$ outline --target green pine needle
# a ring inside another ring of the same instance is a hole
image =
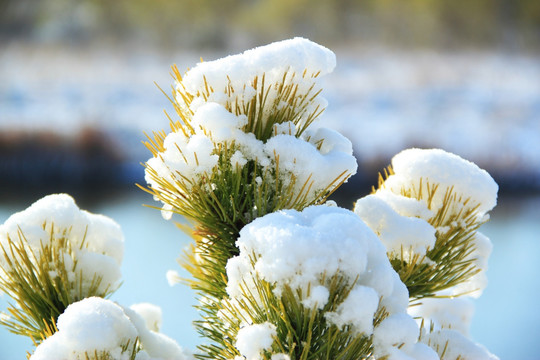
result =
[[[341,359],[346,360],[369,359],[373,353],[371,336],[357,333],[350,325],[340,328],[327,322],[325,314],[334,311],[343,302],[354,285],[339,274],[321,279],[321,283],[328,287],[330,293],[328,302],[323,309],[307,308],[302,304],[303,298],[302,290],[284,286],[280,296],[276,295],[273,285],[257,277],[253,279],[255,286],[253,291],[244,284],[241,288],[243,294],[241,298],[236,300],[228,299],[213,302],[211,307],[201,305],[208,316],[199,322],[202,335],[214,341],[210,344],[200,346],[201,354],[197,356],[201,359],[213,359],[226,360],[240,355],[234,344],[239,330],[245,324],[259,324],[268,322],[276,326],[277,334],[270,350],[263,352],[262,359],[270,360],[272,355],[278,353],[285,353],[293,360]],[[388,315],[381,307],[374,318],[374,327]],[[308,287],[306,296],[311,293]]]
[[[391,264],[407,287],[412,301],[427,297],[433,297],[436,293],[455,286],[466,281],[480,271],[469,256],[474,250],[474,240],[477,230],[487,220],[477,215],[478,205],[470,203],[470,199],[465,199],[455,192],[452,187],[442,190],[436,185],[420,179],[419,186],[401,190],[401,195],[426,202],[429,209],[433,209],[433,199],[440,191],[445,191],[442,205],[432,218],[428,219],[428,223],[436,229],[448,229],[444,231],[436,230],[436,242],[432,249],[428,249],[425,257],[414,254],[405,255],[404,248],[399,258],[390,258]],[[379,175],[379,188],[384,187],[384,180],[393,173],[391,166]]]
[[[108,288],[104,291],[98,291],[102,278],[95,275],[87,289],[82,289],[82,282],[83,274],[77,270],[77,260],[69,239],[69,231],[60,236],[55,236],[52,228],[48,241],[41,240],[40,250],[34,250],[29,247],[23,233],[19,231],[18,237],[14,239],[8,236],[6,244],[0,244],[0,290],[7,294],[15,303],[9,303],[6,316],[0,318],[0,323],[13,333],[28,336],[38,343],[56,331],[56,322],[58,317],[70,304],[91,296],[107,297],[114,291]],[[69,266],[66,260],[66,256],[70,256]]]
[[[173,180],[161,178],[154,169],[146,164],[146,173],[157,184],[156,188],[139,186],[194,225],[188,232],[195,242],[184,256],[183,266],[193,277],[186,282],[197,292],[201,304],[198,308],[203,319],[195,322],[198,332],[212,342],[201,347],[202,353],[201,358],[230,359],[238,355],[232,337],[239,328],[224,328],[222,299],[227,298],[226,287],[227,281],[225,269],[228,260],[239,252],[235,244],[241,229],[256,218],[284,209],[302,210],[307,206],[324,203],[334,190],[346,181],[350,174],[344,172],[317,193],[312,190],[313,181],[310,176],[303,184],[298,184],[295,176],[291,174],[284,175],[280,171],[279,156],[274,156],[274,168],[263,167],[255,160],[248,160],[244,166],[233,165],[230,160],[239,147],[233,142],[214,144],[214,154],[219,155],[218,164],[211,172],[195,178],[189,178],[179,173],[173,174]],[[173,119],[168,115],[171,131],[181,133],[188,137],[196,133],[191,122],[194,114],[189,107],[196,96],[206,100],[215,92],[223,92],[229,99],[224,106],[231,114],[247,116],[247,122],[242,131],[252,134],[263,143],[275,135],[275,125],[290,122],[294,124],[289,135],[300,137],[322,113],[324,109],[315,104],[317,97],[321,91],[314,82],[306,89],[300,89],[299,81],[315,79],[319,74],[285,72],[279,84],[268,83],[266,76],[256,77],[241,89],[235,89],[230,80],[225,89],[212,89],[204,79],[204,88],[196,94],[186,92],[179,69],[175,65],[172,72],[177,84],[169,98],[179,119]],[[295,303],[284,299],[276,299],[267,286],[260,289],[260,296],[265,296],[269,308],[257,308],[255,303],[246,304],[254,310],[255,321],[271,318],[276,322],[281,322],[288,333],[279,335],[288,339],[286,343],[276,342],[296,359],[307,359],[310,349],[321,348],[314,353],[323,357],[334,352],[327,350],[326,344],[340,344],[341,352],[354,354],[351,349],[370,348],[371,341],[366,340],[344,341],[350,331],[326,330],[323,338],[309,333],[321,320],[320,316],[303,308],[295,308]],[[145,144],[155,158],[164,150],[166,132],[153,132]],[[255,96],[245,99],[240,95],[249,86],[255,89]],[[295,312],[302,317],[286,318]],[[309,337],[314,345],[304,344]],[[316,145],[322,147],[322,141]]]

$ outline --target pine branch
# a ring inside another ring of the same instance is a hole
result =
[[[324,203],[330,194],[351,176],[347,169],[326,184],[316,183],[312,176],[295,174],[286,166],[281,167],[279,154],[263,148],[271,138],[284,134],[308,142],[306,132],[324,110],[323,102],[319,101],[320,88],[316,81],[321,71],[298,71],[294,67],[270,69],[268,73],[258,72],[249,79],[241,82],[224,74],[208,79],[204,72],[198,73],[195,80],[187,84],[175,65],[171,70],[175,82],[170,99],[176,113],[175,118],[169,116],[171,132],[179,142],[165,146],[167,135],[163,132],[154,133],[145,144],[154,157],[145,164],[148,188],[141,187],[164,205],[163,210],[181,215],[194,224],[189,234],[195,241],[184,256],[182,265],[193,277],[186,281],[199,295],[202,320],[195,322],[199,334],[213,341],[200,347],[203,353],[200,357],[231,359],[238,353],[223,324],[222,300],[228,297],[226,290],[227,280],[225,269],[228,260],[240,253],[235,243],[242,228],[257,218],[284,209],[301,210],[311,205]],[[201,113],[209,109],[222,109],[227,120],[239,122],[233,130],[237,134],[218,141],[213,128],[206,128]],[[195,136],[212,140],[213,150],[203,155],[212,159],[211,165],[200,171],[198,154],[180,144],[190,142]],[[177,168],[189,170],[167,172],[164,153],[175,145],[174,155],[181,164]],[[313,146],[320,151],[325,139],[319,139]],[[275,303],[275,317],[282,310],[283,304]],[[333,65],[330,55],[325,72]],[[241,154],[241,162],[232,159]],[[286,160],[295,163],[296,159]],[[213,162],[217,155],[217,163]]]
[[[276,295],[274,287],[266,281],[254,277],[254,287],[242,286],[243,296],[239,299],[225,299],[214,304],[215,318],[219,320],[205,325],[214,344],[200,346],[203,352],[198,358],[205,359],[230,359],[240,355],[235,346],[238,330],[243,326],[268,322],[276,325],[277,333],[272,348],[264,353],[262,358],[269,360],[273,354],[282,353],[287,354],[291,360],[340,359],[369,359],[372,354],[372,346],[371,337],[363,334],[358,334],[349,326],[339,327],[328,323],[325,314],[336,310],[339,305],[346,297],[354,285],[338,274],[322,281],[330,290],[329,300],[323,309],[307,308],[301,303],[304,299],[302,290],[285,286],[280,296]],[[374,326],[387,316],[381,307],[375,317]],[[310,295],[309,288],[306,295]]]
[[[30,337],[35,342],[39,343],[55,331],[57,318],[70,304],[90,296],[108,297],[114,290],[107,287],[104,291],[100,290],[101,277],[94,275],[88,287],[82,288],[83,273],[77,269],[77,261],[76,254],[69,240],[69,231],[65,231],[61,236],[54,235],[54,226],[52,226],[48,241],[41,241],[39,249],[33,249],[29,246],[23,233],[19,231],[18,238],[14,239],[8,236],[6,244],[0,244],[0,270],[3,274],[0,278],[0,289],[13,299],[14,303],[10,303],[7,310],[8,317],[0,318],[0,323],[13,333]],[[83,241],[81,247],[85,246]]]
[[[453,188],[442,189],[437,185],[421,179],[417,185],[411,184],[409,188],[401,188],[401,195],[406,197],[424,201],[429,209],[437,209],[436,213],[426,221],[436,229],[436,242],[432,249],[428,249],[425,256],[408,253],[402,250],[400,258],[390,258],[392,265],[409,290],[410,297],[413,302],[424,297],[433,297],[439,292],[453,287],[468,280],[480,271],[474,264],[474,260],[470,256],[475,249],[473,240],[478,229],[486,221],[485,217],[478,215],[478,204],[472,204],[470,199],[465,199],[455,192]],[[391,167],[384,170],[384,174],[379,174],[378,189],[385,188],[384,180],[394,173]],[[434,206],[433,199],[444,190],[442,205]]]

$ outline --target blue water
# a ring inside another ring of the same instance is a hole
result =
[[[482,231],[495,243],[488,274],[489,286],[476,302],[476,311],[472,326],[472,337],[484,345],[503,360],[540,360],[540,344],[537,339],[540,332],[540,313],[537,300],[540,296],[540,262],[538,258],[540,251],[540,196],[517,201],[510,198],[502,198],[493,214],[491,222],[483,226]],[[152,204],[151,198],[134,190],[132,194],[101,203],[79,204],[83,208],[112,217],[122,226],[126,238],[123,271],[124,284],[111,298],[126,306],[141,302],[151,302],[162,307],[164,318],[162,332],[177,340],[184,347],[194,349],[200,342],[190,322],[199,316],[192,307],[195,294],[185,285],[169,286],[164,275],[169,268],[182,271],[176,260],[190,240],[172,223],[162,219],[159,211],[142,206],[143,203]],[[18,360],[24,358],[26,351],[32,351],[32,344],[24,338],[11,334],[0,328],[0,360]],[[30,203],[0,204],[0,224],[13,212],[26,208]],[[5,308],[7,299],[0,297],[0,310]]]
[[[502,199],[493,214],[490,222],[483,226],[482,231],[492,240],[494,247],[490,260],[488,273],[489,285],[482,295],[476,302],[476,310],[472,325],[472,334],[475,340],[485,345],[503,360],[540,360],[540,345],[538,341],[540,333],[540,311],[539,307],[540,289],[540,263],[539,259],[540,249],[540,196],[519,202],[514,202],[509,199]]]

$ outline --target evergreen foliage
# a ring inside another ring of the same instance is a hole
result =
[[[3,257],[0,261],[0,289],[16,302],[7,309],[9,316],[4,319],[0,317],[0,324],[4,325],[13,333],[30,337],[38,343],[55,332],[57,318],[70,304],[91,296],[108,297],[115,289],[100,290],[101,277],[97,275],[93,276],[90,286],[83,286],[83,274],[77,267],[77,259],[69,239],[69,230],[65,230],[61,236],[55,235],[53,224],[48,241],[41,242],[39,250],[35,250],[28,246],[23,233],[19,231],[18,238],[14,239],[8,236],[6,245],[0,243]]]
[[[197,179],[188,178],[179,173],[172,179],[162,177],[150,166],[146,165],[147,174],[160,186],[145,189],[174,212],[183,216],[192,222],[196,228],[188,232],[195,241],[186,255],[183,266],[194,278],[187,283],[198,292],[201,302],[197,307],[203,316],[203,320],[194,322],[202,336],[213,340],[217,344],[201,345],[202,357],[227,359],[220,347],[228,349],[227,355],[238,354],[234,349],[233,338],[224,331],[219,314],[222,309],[221,300],[227,295],[225,290],[226,284],[225,266],[231,257],[238,255],[238,248],[234,245],[241,229],[256,218],[284,209],[294,209],[301,210],[311,205],[322,204],[351,175],[344,171],[321,191],[313,192],[311,177],[298,188],[297,180],[293,173],[289,178],[283,178],[280,172],[280,157],[274,154],[275,167],[262,166],[257,160],[248,160],[244,167],[232,163],[231,159],[238,149],[237,143],[233,142],[214,142],[214,153],[219,156],[218,164],[212,171]],[[306,89],[301,89],[297,79],[318,78],[319,72],[310,75],[307,69],[300,75],[286,70],[278,83],[269,83],[264,74],[260,77],[256,76],[237,93],[230,79],[224,92],[228,99],[225,104],[227,111],[238,116],[247,116],[247,122],[241,131],[253,135],[258,140],[265,142],[276,135],[276,125],[291,123],[288,134],[300,138],[310,126],[322,113],[324,109],[314,103],[321,91],[313,83]],[[204,80],[204,87],[194,95],[186,91],[178,67],[172,67],[176,85],[170,98],[179,120],[169,117],[171,132],[180,132],[187,136],[195,135],[192,106],[193,98],[201,98],[208,101],[216,91]],[[164,150],[165,132],[153,133],[145,144],[155,158]],[[248,87],[252,87],[257,94],[248,100],[242,95]],[[316,147],[321,148],[323,140]]]
[[[170,119],[170,132],[154,132],[145,143],[153,156],[144,164],[148,186],[139,186],[163,204],[161,211],[166,220],[174,213],[183,216],[192,226],[180,226],[193,240],[181,264],[193,277],[184,281],[197,291],[200,320],[195,321],[197,332],[209,342],[201,344],[195,358],[225,360],[326,360],[457,359],[473,356],[476,360],[497,358],[448,324],[439,324],[427,317],[416,322],[408,313],[408,306],[423,307],[422,300],[459,296],[482,290],[475,277],[483,274],[489,240],[477,232],[496,202],[497,186],[488,174],[475,165],[441,150],[407,150],[397,155],[406,174],[396,178],[396,166],[385,169],[369,203],[359,199],[353,213],[327,201],[328,197],[357,170],[350,142],[336,132],[314,126],[326,106],[317,81],[320,76],[331,72],[336,62],[332,52],[305,39],[297,38],[204,65],[183,75],[173,66],[174,85],[170,99],[177,114]],[[135,360],[162,359],[187,360],[191,358],[174,341],[148,327],[142,315],[103,299],[115,291],[116,278],[105,280],[97,272],[92,276],[78,268],[81,250],[90,249],[86,230],[82,239],[74,240],[73,227],[59,228],[45,221],[39,223],[48,237],[30,241],[20,225],[16,237],[0,225],[0,289],[14,301],[0,322],[14,333],[31,337],[38,347],[35,354],[49,353],[50,347],[79,330],[78,315],[102,330],[111,330],[110,339],[92,337],[91,342],[107,341],[106,347],[88,351],[84,339],[80,348],[61,350],[75,359],[96,360],[124,359]],[[119,236],[114,221],[90,214],[105,230],[94,233],[93,255],[111,256],[115,267],[122,260]],[[62,219],[73,219],[73,199],[54,194],[47,203],[52,209],[33,209],[33,215],[60,216],[55,200],[67,206]],[[417,228],[433,230],[433,244],[429,235],[410,245],[400,226],[408,223],[404,231],[420,234]],[[399,254],[386,241],[389,233],[401,246]],[[25,220],[19,213],[9,223]],[[193,78],[202,73],[199,88]],[[470,183],[461,181],[463,175],[472,179]],[[225,87],[218,87],[224,77]]]
[[[466,281],[481,270],[474,265],[474,259],[469,257],[474,250],[474,236],[481,225],[488,220],[483,217],[479,217],[477,212],[479,204],[471,203],[470,199],[465,199],[451,188],[444,189],[426,180],[420,179],[419,185],[401,189],[401,195],[419,200],[425,201],[429,209],[432,209],[432,203],[436,193],[444,192],[442,206],[437,206],[436,213],[427,222],[437,229],[435,246],[424,256],[412,253],[406,255],[402,252],[400,258],[391,260],[392,265],[402,280],[407,286],[412,301],[427,297],[432,297],[443,291]],[[379,188],[384,188],[384,175],[379,175]],[[390,166],[384,173],[386,177],[393,173]],[[429,261],[425,262],[426,257]]]

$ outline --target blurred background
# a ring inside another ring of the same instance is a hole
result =
[[[126,305],[147,300],[164,308],[164,332],[192,350],[200,342],[190,324],[198,316],[191,306],[194,294],[184,286],[168,287],[164,272],[179,268],[175,261],[189,241],[172,223],[161,220],[159,212],[141,206],[154,201],[133,184],[145,184],[142,163],[151,156],[142,144],[146,133],[167,128],[168,121],[163,112],[173,110],[158,86],[168,93],[171,83],[170,66],[176,63],[181,70],[194,66],[202,58],[209,60],[294,36],[306,37],[333,50],[338,58],[335,72],[325,77],[323,94],[330,102],[320,124],[339,130],[352,140],[360,165],[359,172],[335,196],[346,208],[376,184],[377,174],[398,151],[410,147],[439,147],[467,158],[489,171],[500,185],[499,204],[483,231],[495,243],[488,274],[490,285],[477,301],[471,336],[503,359],[540,359],[540,312],[538,308],[540,262],[534,256],[540,252],[540,41],[540,3],[536,0],[472,0],[465,2],[446,0],[129,0],[0,0],[0,223],[48,193],[70,192],[82,208],[110,216],[121,224],[126,235],[124,285],[112,298]],[[22,359],[32,345],[0,328],[0,360]],[[0,310],[10,300],[0,295]]]

